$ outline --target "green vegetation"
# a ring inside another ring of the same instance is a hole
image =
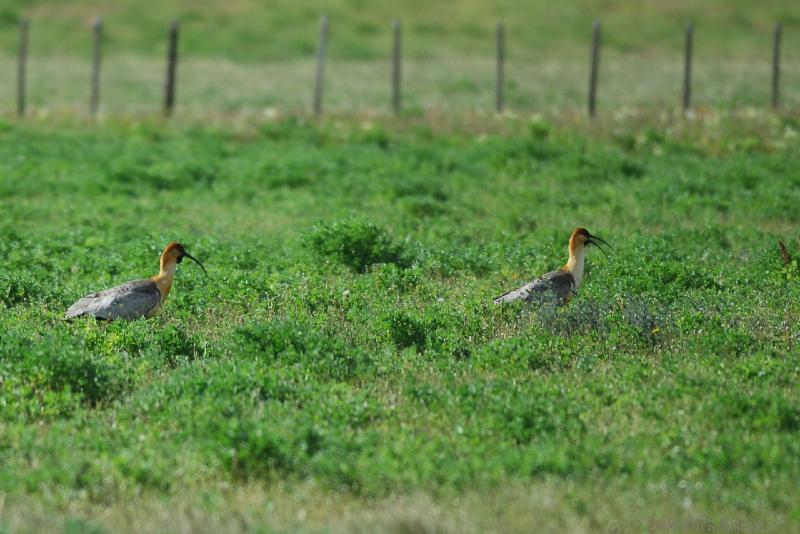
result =
[[[332,22],[331,54],[342,59],[376,60],[388,57],[392,19],[402,19],[409,37],[406,41],[410,57],[485,56],[491,49],[495,21],[505,20],[512,44],[511,55],[528,58],[556,53],[584,58],[592,21],[601,18],[607,30],[605,42],[611,51],[680,54],[683,27],[688,19],[698,22],[698,47],[720,57],[756,59],[769,52],[769,34],[774,23],[779,21],[791,28],[800,24],[800,13],[793,0],[774,0],[758,3],[742,0],[708,0],[701,3],[685,0],[666,3],[613,0],[600,3],[590,0],[556,3],[540,0],[525,2],[517,0],[467,0],[454,4],[413,0],[400,3],[387,0],[311,0],[301,4],[288,0],[267,3],[254,0],[233,0],[222,3],[202,2],[207,6],[173,0],[145,9],[136,0],[60,2],[56,0],[7,0],[0,9],[1,47],[6,50],[16,47],[14,31],[20,15],[33,18],[37,34],[36,49],[44,53],[84,55],[90,46],[89,25],[94,16],[102,16],[106,22],[109,47],[118,52],[162,56],[166,27],[171,19],[181,20],[185,28],[185,50],[193,55],[252,61],[287,60],[314,55],[320,15],[327,14]]]
[[[478,531],[503,527],[524,531],[534,522],[549,530],[644,528],[653,519],[735,521],[778,532],[800,522],[800,330],[800,286],[795,263],[784,264],[776,240],[799,257],[800,149],[797,120],[764,115],[745,119],[714,115],[695,122],[614,122],[574,128],[537,120],[502,118],[454,124],[336,121],[314,125],[294,120],[212,127],[141,121],[100,125],[0,124],[0,442],[0,529],[127,530],[134,519],[143,530],[239,528],[431,529]],[[102,324],[61,320],[67,305],[88,292],[154,273],[162,246],[177,239],[207,266],[211,278],[184,262],[164,310],[155,320]],[[492,306],[491,297],[563,262],[570,230],[584,224],[616,246],[612,256],[590,255],[586,284],[572,303],[561,311]]]
[[[795,0],[748,1],[744,0],[677,0],[648,2],[577,0],[566,2],[505,0],[446,2],[346,0],[186,2],[167,0],[145,9],[135,0],[100,1],[6,0],[0,8],[0,70],[13,74],[19,16],[32,18],[29,73],[29,103],[33,113],[86,113],[89,87],[90,21],[99,14],[106,20],[101,114],[114,115],[159,111],[162,98],[167,25],[175,17],[182,21],[177,98],[179,114],[197,114],[308,110],[310,106],[319,20],[324,12],[331,17],[331,29],[324,109],[339,112],[389,110],[391,22],[396,17],[404,22],[404,110],[415,115],[427,110],[493,108],[495,23],[503,19],[507,27],[507,104],[511,109],[545,111],[584,108],[588,72],[589,44],[592,20],[603,21],[603,44],[598,105],[602,111],[644,107],[674,110],[680,101],[683,28],[688,20],[695,20],[695,104],[700,107],[767,106],[770,99],[771,28],[776,21],[784,24],[782,91],[785,107],[793,108],[800,104],[800,59],[794,51],[800,49],[800,11]],[[15,86],[12,79],[0,84],[0,113],[13,113]]]

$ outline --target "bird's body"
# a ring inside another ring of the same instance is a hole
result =
[[[91,316],[102,320],[150,318],[157,314],[169,294],[177,267],[184,257],[188,257],[200,265],[205,270],[200,262],[186,252],[182,245],[175,243],[169,243],[162,253],[160,261],[160,270],[158,274],[150,278],[131,281],[118,286],[88,295],[80,299],[68,308],[65,316],[68,320],[81,316]]]
[[[70,319],[83,315],[90,315],[99,319],[108,320],[118,319],[133,320],[140,317],[150,318],[159,310],[162,301],[167,297],[162,295],[156,283],[151,279],[143,279],[133,281],[83,297],[71,306],[66,313],[66,318]]]
[[[495,298],[493,302],[497,304],[506,303],[521,300],[531,303],[551,303],[559,305],[566,304],[580,287],[583,282],[586,252],[587,246],[592,244],[600,248],[597,241],[607,244],[604,240],[592,235],[586,230],[581,227],[572,232],[569,243],[569,258],[567,263],[558,270],[547,273],[536,279],[520,287]]]
[[[552,302],[561,304],[568,302],[572,295],[577,289],[574,278],[570,273],[558,270],[548,273],[518,288],[508,292],[494,299],[495,304],[512,302],[518,300],[522,300],[530,303],[535,302]]]

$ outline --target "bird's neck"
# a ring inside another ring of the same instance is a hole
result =
[[[586,249],[585,247],[578,247],[572,248],[571,246],[568,263],[561,269],[570,273],[573,277],[576,291],[580,287],[583,278]]]
[[[177,264],[174,260],[166,261],[162,258],[160,265],[160,270],[158,275],[152,277],[152,280],[156,283],[163,298],[166,298],[170,290],[177,268]]]

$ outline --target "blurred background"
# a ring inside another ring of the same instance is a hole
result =
[[[695,22],[693,103],[697,108],[768,107],[770,101],[773,28],[778,21],[783,26],[781,100],[786,109],[800,105],[800,4],[795,0],[746,1],[742,0],[573,0],[559,3],[546,0],[462,0],[453,2],[368,0],[259,1],[255,0],[165,0],[157,2],[130,0],[4,0],[0,6],[0,70],[6,74],[0,83],[0,115],[14,114],[15,80],[20,18],[30,18],[27,101],[29,113],[87,113],[92,47],[92,22],[97,16],[103,19],[101,114],[159,113],[163,97],[168,26],[172,20],[180,21],[176,113],[190,115],[252,113],[306,113],[311,107],[320,17],[327,14],[331,23],[323,105],[331,113],[389,113],[393,19],[401,20],[403,32],[403,112],[492,110],[494,106],[495,69],[495,29],[498,21],[505,23],[506,53],[505,105],[510,110],[548,113],[585,107],[593,20],[602,22],[602,46],[597,108],[606,112],[645,108],[674,110],[680,107],[683,70],[684,27],[689,20]]]

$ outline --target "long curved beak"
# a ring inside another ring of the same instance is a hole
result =
[[[600,242],[607,246],[612,250],[615,249],[610,244],[598,236],[590,235],[586,242],[594,245],[603,252],[604,255],[607,255],[606,251],[600,246]]]
[[[194,257],[188,253],[184,252],[184,256],[187,257],[197,263],[201,268],[204,272],[208,278],[208,274],[201,262]]]

